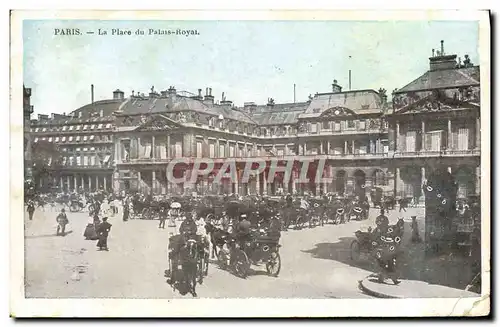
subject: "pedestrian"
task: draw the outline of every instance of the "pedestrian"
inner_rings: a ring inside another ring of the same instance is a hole
[[[32,200],[31,199],[28,203],[27,209],[29,216],[29,220],[32,220],[33,219],[33,215],[34,215],[35,208],[34,204]]]
[[[160,210],[159,217],[160,222],[158,228],[166,229],[165,228],[165,222],[167,218],[167,211],[163,206]]]
[[[69,221],[65,212],[65,211],[64,207],[56,218],[57,224],[57,230],[56,235],[58,236],[60,235],[65,236],[65,228]]]
[[[411,239],[412,243],[418,243],[422,242],[422,240],[419,234],[418,228],[418,224],[416,220],[416,216],[411,216],[412,221],[411,225],[412,231],[412,235]]]
[[[129,217],[130,209],[129,210],[128,199],[123,206],[123,220],[124,222],[128,221]]]
[[[98,241],[97,246],[99,251],[106,250],[104,251],[109,251],[109,249],[107,245],[107,239],[112,225],[107,222],[108,217],[103,217],[103,222],[97,227]]]
[[[382,229],[385,231],[387,228],[389,224],[389,220],[387,216],[385,216],[385,210],[382,208],[380,211],[380,215],[376,217],[375,222],[377,227]]]

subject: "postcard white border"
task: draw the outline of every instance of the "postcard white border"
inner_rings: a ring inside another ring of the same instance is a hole
[[[488,11],[440,11],[426,10],[370,11],[366,10],[334,11],[305,10],[199,11],[194,10],[154,11],[86,11],[13,11],[11,17],[11,84],[10,131],[11,135],[10,170],[11,209],[10,222],[10,314],[16,317],[243,317],[364,317],[383,316],[387,317],[432,316],[476,316],[489,314],[490,308],[490,194],[490,117],[490,24]],[[161,300],[109,299],[25,299],[24,294],[24,234],[22,205],[23,193],[23,143],[23,123],[22,104],[23,66],[22,21],[26,19],[95,19],[118,20],[297,20],[454,20],[478,21],[481,75],[481,141],[482,245],[482,274],[483,290],[481,297],[454,299],[406,299],[402,300],[360,299],[328,299],[324,300],[296,299],[204,299]]]

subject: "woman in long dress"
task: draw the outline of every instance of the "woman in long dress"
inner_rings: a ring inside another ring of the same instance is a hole
[[[97,240],[98,237],[96,231],[96,227],[94,223],[94,222],[93,218],[87,225],[84,232],[83,236],[84,236],[86,240]]]

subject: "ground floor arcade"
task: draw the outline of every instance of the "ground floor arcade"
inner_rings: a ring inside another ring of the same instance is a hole
[[[37,184],[37,188],[42,191],[50,191],[57,190],[67,192],[79,192],[77,191],[93,192],[99,190],[113,191],[112,177],[112,173],[110,169],[109,171],[62,171],[39,178],[36,182]]]

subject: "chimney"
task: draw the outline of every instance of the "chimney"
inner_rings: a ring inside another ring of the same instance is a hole
[[[150,90],[149,97],[150,98],[157,98],[158,94],[154,89],[154,86],[152,86]]]
[[[244,105],[244,110],[249,113],[252,114],[255,112],[257,106],[256,105],[254,102],[245,102]]]
[[[214,98],[211,93],[212,93],[212,89],[207,87],[206,90],[206,94],[203,102],[208,106],[210,106],[214,104]]]
[[[95,103],[94,102],[94,86],[95,85],[91,84],[91,104]]]
[[[342,92],[342,88],[339,84],[338,86],[337,80],[334,80],[332,86],[332,93],[338,93]]]
[[[441,44],[441,50],[437,52],[437,54],[429,59],[430,65],[430,71],[441,70],[452,69],[456,68],[457,64],[456,60],[457,56],[458,55],[445,55],[444,48],[444,42],[442,39]]]
[[[168,92],[168,108],[172,108],[173,107],[175,102],[176,102],[176,90],[174,86],[170,86],[167,92]]]
[[[192,96],[191,98],[193,99],[202,101],[203,100],[202,89],[198,89],[198,95]]]
[[[113,93],[113,99],[118,100],[123,100],[124,98],[124,92],[118,89],[116,89]]]
[[[272,98],[268,98],[267,106],[270,108],[274,107],[274,99]]]

